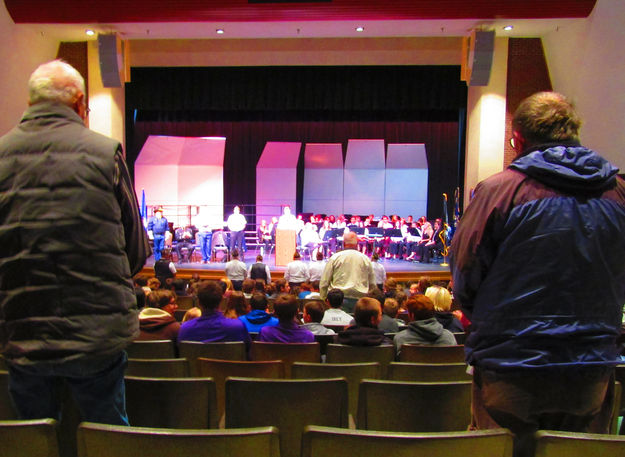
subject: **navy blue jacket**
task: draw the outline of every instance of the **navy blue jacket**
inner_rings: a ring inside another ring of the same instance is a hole
[[[508,169],[485,180],[477,186],[474,198],[462,218],[451,245],[452,267],[455,297],[472,320],[472,330],[465,344],[468,363],[496,371],[507,371],[520,369],[602,365],[613,365],[619,358],[615,340],[620,331],[625,292],[625,185],[616,175],[618,170],[596,153],[577,144],[563,145],[546,145],[526,153],[512,163]]]

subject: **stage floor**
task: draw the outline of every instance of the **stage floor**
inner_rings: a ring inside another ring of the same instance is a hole
[[[449,281],[450,277],[449,265],[441,265],[442,259],[434,263],[419,263],[402,260],[388,259],[380,259],[379,263],[383,265],[387,273],[387,277],[392,277],[400,281],[410,281],[417,280],[423,276],[429,276],[433,280]],[[178,271],[177,276],[184,278],[190,278],[193,273],[198,273],[202,279],[218,279],[225,276],[224,271],[225,262],[218,261],[205,264],[198,262],[188,262],[180,263],[174,262]],[[272,254],[264,256],[264,262],[269,266],[273,280],[282,278],[285,270],[285,266],[275,266],[275,256]],[[154,259],[150,257],[141,273],[145,275],[153,276]],[[255,262],[257,253],[254,251],[248,251],[243,261],[248,266]],[[311,263],[307,258],[304,263]]]

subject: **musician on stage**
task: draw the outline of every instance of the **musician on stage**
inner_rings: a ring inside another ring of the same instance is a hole
[[[261,247],[261,255],[264,255],[264,251],[269,252],[271,248],[272,242],[272,235],[270,227],[267,224],[266,220],[262,220],[260,224],[257,229],[257,236],[258,242]]]
[[[246,219],[240,212],[239,206],[235,206],[232,214],[228,217],[227,226],[231,233],[230,240],[230,245],[229,247],[231,253],[238,247],[241,256],[243,256],[243,251],[245,230],[247,223]]]

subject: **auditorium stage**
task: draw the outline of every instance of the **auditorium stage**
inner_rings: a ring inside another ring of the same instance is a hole
[[[427,264],[411,262],[403,260],[385,259],[380,259],[380,263],[385,267],[387,273],[387,277],[392,277],[401,282],[415,281],[424,276],[429,276],[432,280],[439,281],[446,281],[450,280],[450,273],[449,266],[443,266],[441,259],[434,263]],[[178,272],[176,277],[187,278],[191,278],[193,273],[198,273],[202,279],[218,279],[225,276],[224,271],[225,262],[216,261],[205,264],[198,262],[174,263]],[[284,273],[285,267],[275,267],[275,257],[273,254],[269,256],[264,256],[264,262],[269,266],[273,280],[282,278]],[[154,260],[151,256],[140,274],[149,276],[153,276],[154,272],[153,268]],[[256,253],[252,250],[247,253],[244,260],[247,266],[251,265],[255,261]],[[303,261],[308,263],[311,261],[305,260]]]

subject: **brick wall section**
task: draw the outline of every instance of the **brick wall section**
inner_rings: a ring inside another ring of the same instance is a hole
[[[515,111],[522,100],[535,92],[552,90],[552,86],[541,40],[540,38],[510,38],[508,43],[507,84],[506,107],[506,137],[504,155],[504,169],[512,162],[515,154],[508,141],[512,136],[511,122]]]

